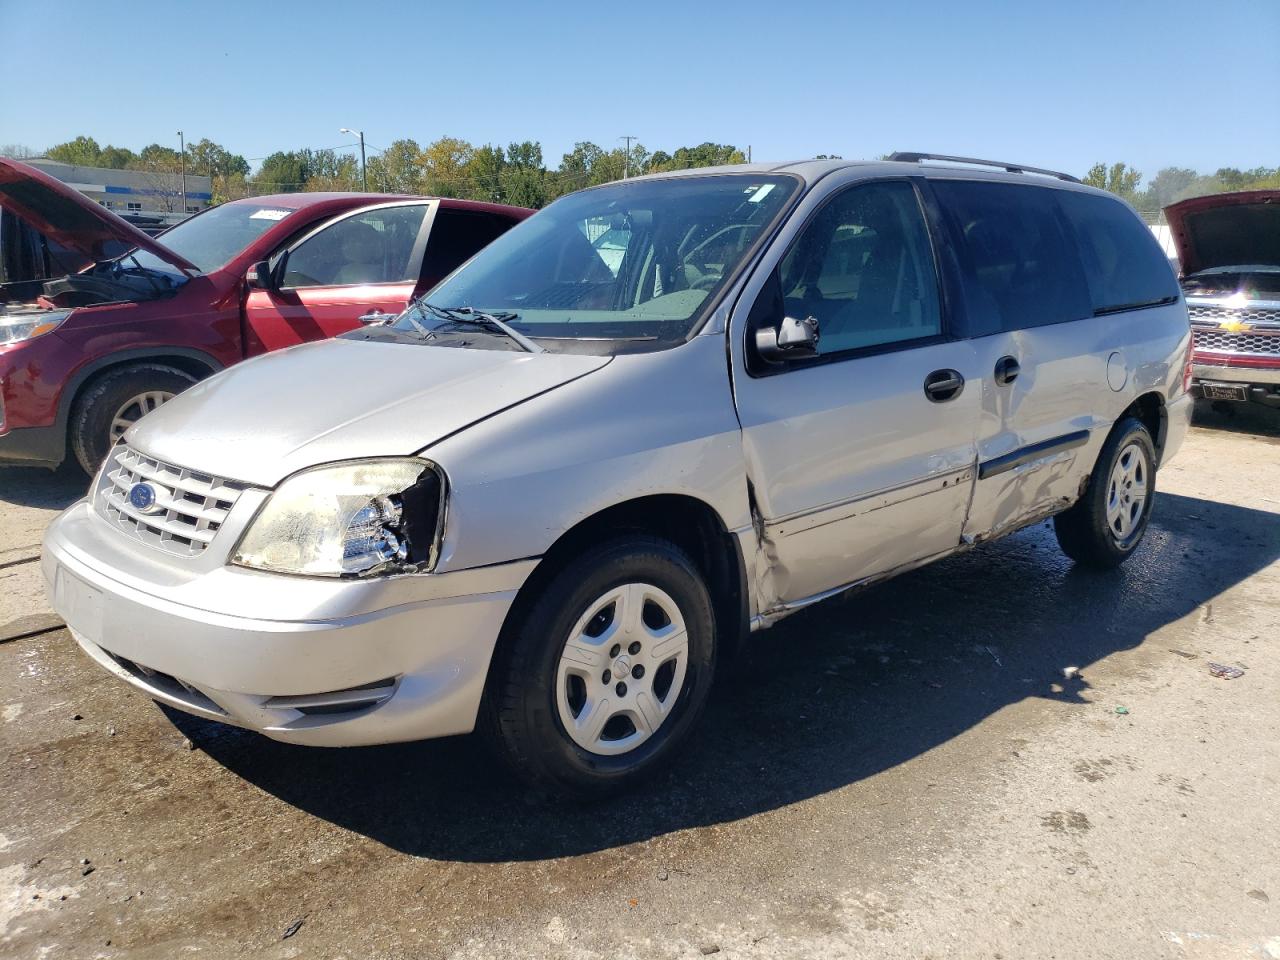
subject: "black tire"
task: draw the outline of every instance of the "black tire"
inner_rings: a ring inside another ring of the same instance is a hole
[[[1154,500],[1157,459],[1153,440],[1147,428],[1136,418],[1127,417],[1116,424],[1100,451],[1097,463],[1084,494],[1079,501],[1066,511],[1054,517],[1055,534],[1064,553],[1078,564],[1100,569],[1115,568],[1128,559],[1142,540],[1149,521]],[[1140,491],[1143,498],[1139,514],[1122,536],[1108,520],[1108,509],[1113,493],[1112,479],[1119,457],[1136,444],[1145,458],[1144,468],[1131,489],[1120,488],[1118,494],[1134,496]]]
[[[581,799],[604,797],[649,776],[676,751],[697,721],[707,700],[716,665],[715,617],[710,595],[694,563],[672,543],[648,536],[630,535],[593,547],[567,564],[544,585],[530,608],[505,630],[491,670],[480,727],[490,746],[517,776],[540,788]],[[624,754],[608,755],[588,751],[574,741],[561,720],[557,679],[561,655],[576,623],[611,589],[635,582],[655,586],[676,603],[690,639],[683,683],[665,718],[645,740]]]
[[[111,428],[115,416],[130,399],[149,392],[178,394],[197,381],[190,374],[171,366],[158,363],[136,363],[110,370],[89,384],[74,401],[68,427],[70,449],[81,466],[91,477],[97,470],[112,445]]]

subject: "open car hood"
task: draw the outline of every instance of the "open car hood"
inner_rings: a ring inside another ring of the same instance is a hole
[[[1257,190],[1197,197],[1171,205],[1164,210],[1178,253],[1183,277],[1214,268],[1259,266],[1280,268],[1280,190]]]
[[[192,264],[125,220],[61,182],[30,166],[10,159],[0,158],[0,207],[27,222],[31,227],[65,247],[96,261],[108,259],[114,245],[123,244],[126,249],[141,248],[183,270],[197,271]]]

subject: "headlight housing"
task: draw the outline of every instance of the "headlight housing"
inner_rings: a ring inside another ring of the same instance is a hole
[[[63,323],[71,313],[71,310],[50,310],[45,311],[10,314],[0,313],[0,346],[30,340],[51,332]]]
[[[235,564],[260,570],[309,576],[356,577],[429,569],[434,565],[443,522],[444,476],[434,464],[417,458],[393,458],[347,462],[309,469],[286,479],[272,494],[246,531],[231,561]]]

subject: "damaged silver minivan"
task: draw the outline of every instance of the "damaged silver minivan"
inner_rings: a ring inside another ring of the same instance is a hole
[[[685,171],[603,185],[561,199],[498,239],[392,322],[250,360],[197,385],[134,425],[110,454],[86,498],[48,528],[43,563],[53,603],[85,651],[106,669],[169,706],[295,743],[330,746],[384,743],[482,730],[501,756],[528,779],[571,794],[598,794],[645,777],[690,734],[720,665],[744,636],[813,603],[1053,517],[1061,547],[1079,564],[1114,567],[1135,551],[1148,524],[1158,468],[1181,444],[1189,423],[1187,310],[1170,267],[1150,232],[1123,202],[1060,173],[907,153],[887,162],[819,161]]]

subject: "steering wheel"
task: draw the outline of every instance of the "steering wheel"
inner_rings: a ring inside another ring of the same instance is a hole
[[[690,283],[690,289],[708,291],[721,281],[722,274],[709,273]]]

